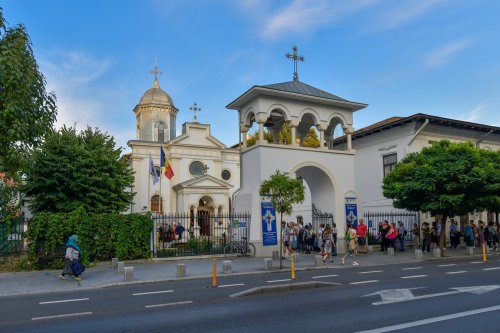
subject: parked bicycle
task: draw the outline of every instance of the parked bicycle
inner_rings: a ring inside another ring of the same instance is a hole
[[[231,240],[224,248],[224,256],[227,258],[233,259],[239,256],[254,257],[256,253],[256,249],[253,243],[248,242],[247,237],[241,237],[241,240]]]

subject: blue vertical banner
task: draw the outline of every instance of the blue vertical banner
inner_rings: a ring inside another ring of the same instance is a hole
[[[354,225],[354,228],[356,228],[358,223],[358,218],[357,209],[356,198],[352,198],[347,197],[345,198],[346,202],[346,205],[345,203],[346,209],[346,223],[349,224],[349,223]]]
[[[262,234],[263,246],[277,245],[277,234],[276,215],[275,210],[271,202],[261,202],[262,222]]]

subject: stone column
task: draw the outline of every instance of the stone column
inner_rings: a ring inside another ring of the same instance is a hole
[[[345,135],[346,133],[347,141],[347,150],[350,151],[352,150],[352,134],[353,132],[352,127],[346,127],[344,130]]]
[[[320,136],[319,138],[320,144],[319,148],[321,149],[325,149],[329,148],[325,146],[325,132],[327,128],[327,126],[323,124],[319,124],[318,126],[317,124],[317,129],[319,130]]]
[[[198,206],[193,206],[194,224],[194,235],[196,238],[200,236],[200,227],[198,223]]]
[[[297,127],[291,124],[290,123],[291,133],[291,145],[293,146],[297,146],[296,139]]]
[[[259,145],[262,145],[264,141],[264,123],[259,123]]]

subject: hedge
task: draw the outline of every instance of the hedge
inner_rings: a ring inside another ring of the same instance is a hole
[[[29,259],[39,268],[60,266],[65,250],[65,244],[69,236],[76,234],[79,238],[78,242],[82,251],[81,259],[84,264],[94,261],[109,260],[114,256],[122,260],[149,258],[151,254],[149,241],[153,224],[150,214],[88,214],[82,209],[78,209],[69,213],[36,213],[28,223],[28,230],[26,236],[29,242]]]

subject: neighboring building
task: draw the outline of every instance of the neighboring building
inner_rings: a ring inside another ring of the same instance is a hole
[[[352,134],[352,147],[356,150],[355,161],[356,187],[358,195],[358,205],[365,211],[396,211],[390,199],[384,198],[381,187],[384,176],[394,168],[395,164],[404,158],[407,154],[419,151],[423,148],[443,139],[447,139],[453,142],[459,142],[470,141],[477,147],[494,151],[500,150],[500,128],[496,127],[423,114],[419,113],[408,117],[392,117],[356,131]],[[346,138],[342,137],[334,140],[333,145],[339,149],[346,146]],[[493,215],[487,217],[485,212],[471,218],[486,220],[493,220]],[[431,217],[426,214],[421,217],[429,221]],[[467,219],[470,217],[462,217],[462,222]]]
[[[176,116],[179,111],[175,106],[171,97],[160,88],[157,77],[155,77],[154,86],[145,92],[134,110],[136,117],[136,140],[130,140],[128,144],[133,152],[127,156],[128,163],[135,172],[135,179],[132,191],[136,193],[129,212],[140,212],[149,211],[165,213],[187,213],[191,212],[195,215],[215,215],[229,212],[231,208],[231,199],[235,190],[239,188],[239,153],[237,149],[228,148],[210,134],[210,125],[198,123],[196,116],[193,122],[183,123],[181,135],[176,136]],[[154,185],[150,172],[150,155],[156,168],[160,169],[160,147],[162,147],[173,170],[174,176],[169,180],[163,174],[159,176],[160,181]]]

